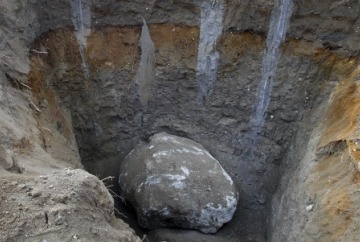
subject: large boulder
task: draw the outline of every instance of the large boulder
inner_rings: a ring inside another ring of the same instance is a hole
[[[166,227],[176,227],[190,229],[197,229],[204,233],[215,233],[218,229],[231,220],[237,206],[238,194],[232,180],[215,158],[199,144],[191,140],[163,133],[159,133],[151,137],[149,143],[142,143],[132,150],[122,163],[120,170],[119,182],[122,196],[133,205],[136,211],[139,224],[143,227],[150,229],[156,229]]]

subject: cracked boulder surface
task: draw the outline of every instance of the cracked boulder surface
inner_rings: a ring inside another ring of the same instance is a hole
[[[170,228],[197,229],[204,233],[216,233],[223,225],[231,220],[237,207],[238,193],[232,180],[217,160],[212,157],[201,145],[188,139],[164,133],[152,135],[148,143],[138,144],[125,159],[120,168],[119,184],[121,191],[121,196],[132,204],[136,211],[139,224],[146,229]]]
[[[51,174],[31,177],[27,176],[19,177],[1,177],[0,208],[0,232],[0,241],[46,241],[50,242],[61,241],[97,241],[101,240],[110,241],[141,241],[128,226],[120,220],[115,219],[114,210],[114,201],[104,184],[94,176],[82,170],[64,170],[62,171],[55,171]]]

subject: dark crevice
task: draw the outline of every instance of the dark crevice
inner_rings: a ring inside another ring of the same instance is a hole
[[[44,212],[45,220],[45,224],[46,222],[47,226],[49,226],[48,221],[48,216],[47,212]]]

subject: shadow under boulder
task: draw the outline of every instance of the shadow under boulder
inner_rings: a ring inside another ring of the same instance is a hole
[[[122,197],[131,203],[136,211],[140,226],[149,229],[155,229],[167,227],[173,227],[199,230],[204,233],[214,233],[226,223],[231,220],[236,209],[238,198],[238,193],[232,180],[215,158],[199,144],[191,140],[163,133],[152,135],[149,142],[139,144],[125,159],[120,169],[119,183]]]

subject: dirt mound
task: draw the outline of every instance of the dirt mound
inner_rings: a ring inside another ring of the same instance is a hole
[[[126,224],[114,216],[114,201],[104,184],[94,176],[82,170],[70,170],[56,171],[48,175],[36,176],[23,176],[1,177],[0,182],[1,186],[0,193],[0,241],[90,241],[141,241]]]

